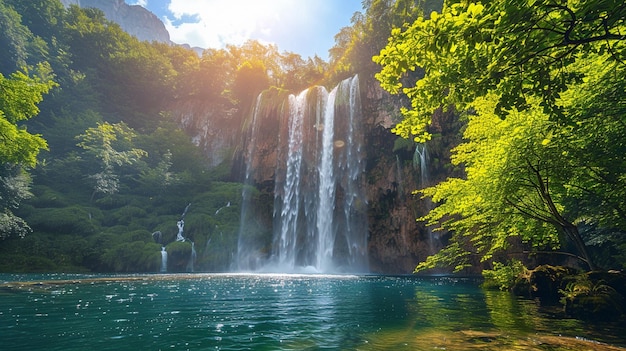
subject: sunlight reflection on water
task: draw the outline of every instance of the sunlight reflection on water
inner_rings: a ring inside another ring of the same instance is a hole
[[[475,349],[504,350],[576,350],[582,348],[592,350],[612,350],[607,346],[591,343],[580,338],[585,338],[626,345],[624,327],[611,324],[592,326],[572,319],[552,318],[531,301],[517,299],[507,293],[481,290],[476,281],[454,278],[417,279],[410,277],[259,273],[221,274],[108,276],[55,276],[47,280],[45,276],[0,276],[1,281],[32,281],[41,283],[22,285],[6,284],[0,285],[0,334],[3,340],[2,350],[47,349],[69,350],[202,349],[235,350],[251,349],[282,350],[354,349],[365,350],[467,350]]]

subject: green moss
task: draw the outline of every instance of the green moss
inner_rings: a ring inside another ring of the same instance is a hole
[[[397,138],[394,142],[393,151],[394,153],[398,151],[409,151],[415,148],[415,142],[409,139],[401,138]]]
[[[62,233],[84,235],[93,234],[99,224],[94,221],[89,210],[81,206],[74,205],[69,207],[59,208],[47,208],[39,209],[26,218],[27,221],[33,229],[48,232]]]
[[[182,272],[186,271],[192,251],[190,242],[178,242],[176,241],[171,243],[166,246],[166,250],[168,254],[168,271],[175,272]]]
[[[142,241],[136,241],[129,243],[123,243],[106,250],[102,257],[103,263],[107,265],[112,271],[119,272],[156,272],[160,268],[161,256],[161,245],[154,243],[146,243]]]

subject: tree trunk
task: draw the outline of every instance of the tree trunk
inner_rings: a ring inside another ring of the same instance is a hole
[[[580,235],[577,226],[572,223],[563,217],[558,207],[554,202],[549,189],[549,177],[542,175],[540,163],[535,167],[529,160],[527,163],[529,169],[536,179],[536,183],[534,184],[546,208],[546,210],[549,215],[546,220],[546,222],[555,225],[575,246],[578,252],[588,265],[590,270],[594,270],[595,266],[589,254],[586,246]]]
[[[581,237],[577,227],[573,223],[566,222],[566,224],[562,225],[562,229],[566,236],[568,238],[572,241],[580,255],[584,258],[589,267],[590,270],[595,270],[596,268],[584,242]]]

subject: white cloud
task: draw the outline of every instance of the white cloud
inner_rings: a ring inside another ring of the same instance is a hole
[[[138,5],[143,7],[147,7],[148,0],[136,0],[134,1],[129,1],[129,5]]]
[[[299,1],[279,0],[170,0],[169,9],[174,17],[163,20],[170,35],[172,41],[205,48],[218,48],[228,44],[240,45],[254,36],[263,41],[270,42],[273,35],[278,31],[286,31],[290,30],[283,25],[287,16],[298,15],[298,9],[293,5]],[[190,18],[195,18],[192,22],[186,20]]]

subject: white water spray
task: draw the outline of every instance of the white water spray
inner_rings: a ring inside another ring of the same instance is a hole
[[[289,112],[287,118],[279,118],[285,131],[278,144],[274,195],[273,228],[274,238],[271,254],[266,257],[263,270],[287,272],[301,271],[330,272],[367,272],[367,204],[363,181],[365,166],[358,76],[342,82],[329,93],[322,87],[309,88],[297,95],[290,95],[288,101]],[[240,231],[237,266],[241,269],[258,269],[258,265],[245,264],[261,257],[262,248],[249,246]],[[246,184],[252,184],[249,167],[254,156],[254,146],[249,147],[246,157]],[[258,136],[254,135],[260,121],[271,118],[259,118],[257,106],[253,120],[250,144],[255,144]],[[241,208],[246,208],[246,194],[244,189],[244,203]]]

